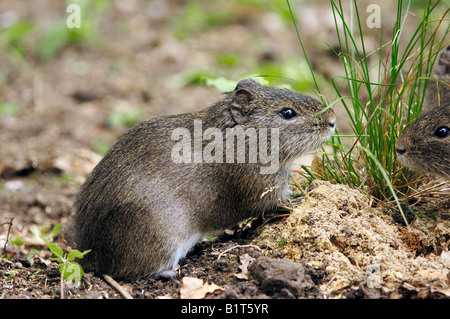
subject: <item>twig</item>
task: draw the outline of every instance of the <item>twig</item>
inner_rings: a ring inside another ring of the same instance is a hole
[[[250,244],[246,245],[237,245],[229,248],[225,250],[220,253],[217,259],[220,259],[222,256],[223,255],[232,250],[238,248],[250,247],[257,248],[259,250],[261,250],[261,248],[257,246]]]
[[[64,299],[64,275],[66,267],[66,263],[63,264],[63,269],[61,273],[60,284],[61,284],[60,291],[61,289],[60,294],[60,299]]]
[[[113,278],[106,274],[102,274],[101,277],[109,284],[114,288],[126,299],[133,299],[133,297],[118,283]]]
[[[10,233],[10,231],[12,227],[12,222],[14,218],[15,217],[11,217],[11,218],[9,222],[7,222],[0,224],[0,226],[2,226],[6,224],[10,224],[9,225],[6,238],[5,243],[3,249],[3,255],[7,254],[6,253],[6,248]]]

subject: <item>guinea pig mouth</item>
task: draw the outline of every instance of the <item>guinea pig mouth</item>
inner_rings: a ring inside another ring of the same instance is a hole
[[[408,157],[404,155],[406,152],[402,150],[401,149],[402,154],[401,155],[397,149],[397,153],[399,161],[405,166],[409,167],[414,170],[418,168],[415,162]]]
[[[397,157],[400,162],[402,165],[407,167],[414,171],[427,171],[427,167],[423,167],[429,165],[422,165],[417,159],[418,154],[414,151],[412,150],[408,150],[408,151],[400,146],[397,146],[396,149]]]

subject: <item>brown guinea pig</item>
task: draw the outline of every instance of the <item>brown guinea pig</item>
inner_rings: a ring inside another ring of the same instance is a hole
[[[414,170],[429,173],[449,179],[450,179],[450,102],[442,106],[437,107],[426,113],[419,118],[401,133],[396,143],[396,149],[400,162]]]

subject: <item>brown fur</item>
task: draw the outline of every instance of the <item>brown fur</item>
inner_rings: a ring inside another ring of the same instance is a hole
[[[450,101],[450,46],[448,46],[445,51],[441,53],[432,73],[431,78],[428,84],[423,108],[423,114],[435,107],[443,105]]]
[[[396,142],[396,148],[400,161],[405,165],[410,167],[415,170],[430,173],[450,179],[450,132],[446,135],[441,133],[449,130],[450,130],[450,103],[436,108],[435,108],[423,115],[405,129]]]

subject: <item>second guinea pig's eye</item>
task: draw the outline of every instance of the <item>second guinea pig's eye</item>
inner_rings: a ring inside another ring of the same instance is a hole
[[[439,138],[445,138],[449,135],[450,129],[448,127],[444,126],[439,126],[434,133],[435,136]]]
[[[280,112],[281,116],[286,119],[291,119],[297,116],[297,113],[291,108],[283,108]]]

